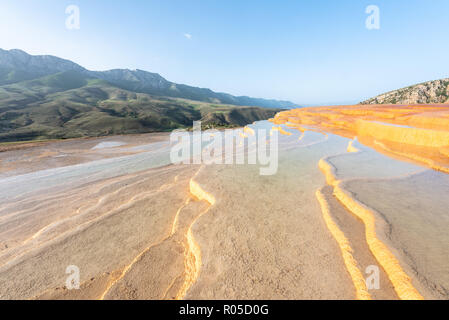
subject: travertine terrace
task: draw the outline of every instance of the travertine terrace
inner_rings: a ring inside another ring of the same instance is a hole
[[[339,106],[296,109],[279,113],[271,120],[276,124],[284,124],[304,130],[301,126],[309,126],[340,135],[352,139],[356,137],[361,142],[379,151],[384,152],[424,164],[434,169],[449,173],[449,105],[355,105],[351,106]]]
[[[448,164],[448,108],[444,106],[346,106],[298,109],[282,112],[270,121],[260,121],[246,127],[240,137],[243,143],[261,127],[279,133],[279,167],[276,175],[259,176],[259,167],[254,165],[172,165],[169,159],[170,144],[167,134],[124,136],[48,143],[0,153],[0,298],[5,299],[405,299],[448,298],[449,234],[448,198],[449,186]],[[71,264],[80,268],[81,286],[78,291],[65,288],[66,269]],[[379,269],[379,288],[372,288],[366,283],[367,271],[374,266]]]
[[[443,271],[449,261],[447,249],[448,240],[446,236],[437,240],[439,249],[433,248],[438,256],[425,255],[423,251],[419,252],[413,244],[410,235],[400,240],[402,246],[407,242],[408,248],[403,247],[394,249],[393,240],[398,236],[393,234],[404,227],[392,225],[391,207],[397,207],[397,203],[403,203],[402,209],[396,208],[405,215],[398,219],[411,219],[410,227],[414,224],[415,231],[422,235],[421,239],[427,242],[424,235],[433,229],[433,239],[437,239],[436,234],[442,234],[435,228],[439,221],[446,221],[448,217],[446,212],[447,200],[443,200],[443,204],[438,205],[439,199],[447,199],[447,187],[449,168],[449,105],[418,105],[408,106],[378,105],[357,105],[295,109],[279,113],[271,121],[277,125],[282,124],[300,131],[314,130],[327,132],[353,139],[348,143],[347,152],[323,158],[319,162],[319,167],[326,178],[328,184],[333,190],[331,199],[337,199],[348,212],[364,223],[365,239],[372,254],[385,271],[399,298],[404,299],[422,299],[423,297],[414,286],[410,273],[427,284],[427,288],[421,287],[421,291],[433,290],[436,295],[447,296],[447,273]],[[321,205],[327,226],[340,246],[346,266],[354,282],[359,299],[370,299],[353,258],[351,245],[333,220],[326,198],[322,189],[317,191],[317,198]],[[403,160],[433,169],[422,172],[404,163],[398,166],[387,160],[381,158],[372,150],[376,150],[392,158]],[[390,192],[399,181],[406,185],[402,194],[395,192],[396,197],[381,197],[375,199],[376,193],[368,187],[377,184],[377,196]],[[413,215],[427,215],[421,229],[417,230]],[[409,199],[411,192],[418,201],[419,205],[412,207]],[[437,268],[441,273],[430,272],[435,261],[443,263]],[[419,268],[427,269],[428,275],[419,274]],[[354,146],[359,142],[371,148]],[[391,250],[395,251],[402,259],[401,263]],[[437,217],[437,221],[432,221],[430,216]],[[383,177],[382,171],[390,173]],[[422,211],[417,214],[418,206]],[[379,189],[378,185],[383,185],[383,189]],[[427,199],[433,197],[433,203]],[[435,244],[426,243],[427,247]],[[408,230],[400,230],[404,234]],[[389,165],[393,170],[386,169]],[[411,227],[407,232],[412,233]]]

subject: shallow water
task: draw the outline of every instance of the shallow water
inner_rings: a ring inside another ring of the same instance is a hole
[[[407,263],[415,276],[439,298],[448,299],[449,295],[449,210],[449,178],[447,174],[426,169],[424,172],[389,179],[367,180],[361,179],[352,181],[346,184],[345,188],[353,193],[358,200],[380,213],[389,226],[385,233],[385,237],[389,240],[389,244],[397,250],[403,261]]]
[[[338,247],[322,220],[322,214],[314,192],[326,184],[324,175],[318,168],[319,159],[325,159],[334,169],[335,179],[343,181],[344,186],[357,200],[376,211],[389,228],[379,229],[379,236],[393,251],[419,291],[427,297],[448,298],[449,242],[449,218],[447,209],[449,205],[449,179],[447,175],[410,163],[391,158],[355,141],[351,143],[359,152],[347,152],[350,139],[331,134],[307,130],[303,132],[284,125],[278,135],[279,143],[278,171],[273,176],[259,176],[260,164],[224,165],[207,165],[195,179],[207,191],[217,199],[215,206],[197,222],[193,232],[202,252],[203,260],[202,269],[187,296],[191,298],[260,298],[313,299],[352,298],[351,281],[345,271]],[[121,151],[139,153],[62,167],[47,169],[0,179],[1,224],[20,224],[21,214],[30,225],[46,216],[32,217],[33,211],[25,211],[27,198],[43,196],[42,207],[46,205],[44,198],[66,193],[67,198],[86,191],[86,202],[95,200],[88,198],[88,186],[101,185],[111,179],[137,175],[157,186],[177,178],[170,173],[158,175],[156,171],[169,165],[171,142],[165,141],[127,147],[121,144]],[[76,253],[91,277],[123,263],[117,254],[107,263],[83,260],[82,250]],[[71,240],[72,246],[82,244],[92,257],[101,248],[84,240],[95,238],[93,232],[84,231],[90,236],[78,235]],[[172,199],[167,195],[147,205],[168,210],[172,204],[181,205],[183,192],[179,189],[179,195]],[[43,252],[56,261],[67,261],[65,253],[56,246]],[[108,220],[96,222],[98,228],[103,225],[120,234],[121,224],[128,220],[124,218],[115,220],[113,227]],[[123,193],[118,202],[134,204],[133,197],[145,188]],[[274,125],[266,120],[248,126],[254,130],[264,129],[269,133]],[[54,209],[59,215],[46,218],[51,227],[65,215],[63,205]],[[130,246],[141,248],[148,239],[140,236],[129,242]],[[192,165],[179,165],[179,170],[193,175]],[[132,225],[126,227],[127,235],[143,216],[136,215]],[[16,211],[7,209],[20,201],[25,203]],[[15,274],[10,269],[1,280],[12,286],[6,276]],[[104,241],[111,241],[108,246],[113,246],[116,241],[104,234]],[[34,235],[37,240],[46,235],[40,231]],[[36,275],[37,282],[42,277],[52,277],[52,274]],[[351,242],[366,241],[362,238],[349,238]],[[56,283],[49,281],[45,289],[50,289]],[[98,152],[113,146],[103,144]],[[143,214],[142,204],[138,204],[138,214]],[[122,245],[120,250],[125,252],[127,248]],[[155,173],[144,174],[156,168]],[[111,182],[111,191],[117,191]],[[24,263],[23,271],[29,267]]]
[[[101,149],[117,147],[122,146],[127,144],[122,142],[116,141],[105,141],[107,142],[102,142],[96,145],[96,146],[92,148],[92,150]]]

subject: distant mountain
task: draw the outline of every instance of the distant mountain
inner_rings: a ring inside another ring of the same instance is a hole
[[[155,74],[143,71],[117,70],[102,72],[91,72],[69,61],[49,56],[32,57],[21,51],[1,51],[0,69],[6,71],[0,74],[0,142],[46,139],[68,138],[163,131],[191,127],[194,120],[201,120],[206,128],[222,128],[240,126],[272,117],[282,109],[223,104],[224,99],[212,98],[213,94],[222,97],[213,91],[174,84]],[[173,89],[177,94],[166,94]],[[206,92],[208,97],[199,93]]]
[[[88,76],[104,80],[122,89],[141,93],[145,93],[153,95],[188,99],[206,102],[247,106],[253,106],[273,108],[283,108],[285,109],[297,107],[293,102],[253,98],[244,96],[239,97],[224,93],[218,93],[208,89],[194,87],[182,84],[178,84],[168,81],[158,74],[140,70],[117,69],[106,71],[89,71],[73,62],[56,57],[47,55],[37,56],[30,55],[23,51],[15,49],[7,51],[0,49],[0,85],[11,84],[22,81],[30,80],[60,72],[71,71],[76,71],[87,74]]]
[[[380,95],[362,102],[360,104],[426,104],[449,103],[449,79],[442,79],[440,80],[429,81],[386,93]]]
[[[69,71],[76,71],[83,72],[87,70],[76,64],[70,61],[48,55],[32,56],[21,50],[15,49],[7,51],[0,49],[0,85],[10,84],[22,81],[34,79],[44,76],[60,72]]]

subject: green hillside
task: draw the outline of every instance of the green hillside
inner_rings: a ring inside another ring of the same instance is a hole
[[[177,98],[155,96],[144,93],[138,93],[118,88],[108,82],[78,71],[67,71],[0,87],[0,142],[85,137],[119,134],[142,133],[171,130],[178,128],[190,127],[193,120],[202,120],[206,127],[223,127],[242,126],[257,120],[266,119],[273,116],[279,109],[247,107],[209,103]]]

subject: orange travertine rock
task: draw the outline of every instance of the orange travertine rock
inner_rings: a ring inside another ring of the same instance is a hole
[[[276,124],[285,124],[291,127],[304,126],[329,132],[350,138],[357,137],[360,142],[384,153],[402,158],[406,158],[437,170],[449,173],[449,105],[355,105],[351,106],[329,106],[304,108],[285,111],[277,114],[271,121]]]
[[[356,291],[356,298],[359,300],[371,300],[371,296],[367,289],[365,280],[363,274],[360,270],[357,263],[352,254],[353,250],[349,241],[344,234],[339,228],[333,219],[327,201],[323,195],[322,188],[316,191],[316,196],[320,204],[323,213],[323,217],[328,228],[332,235],[335,239],[339,245],[344,262],[354,284]]]

